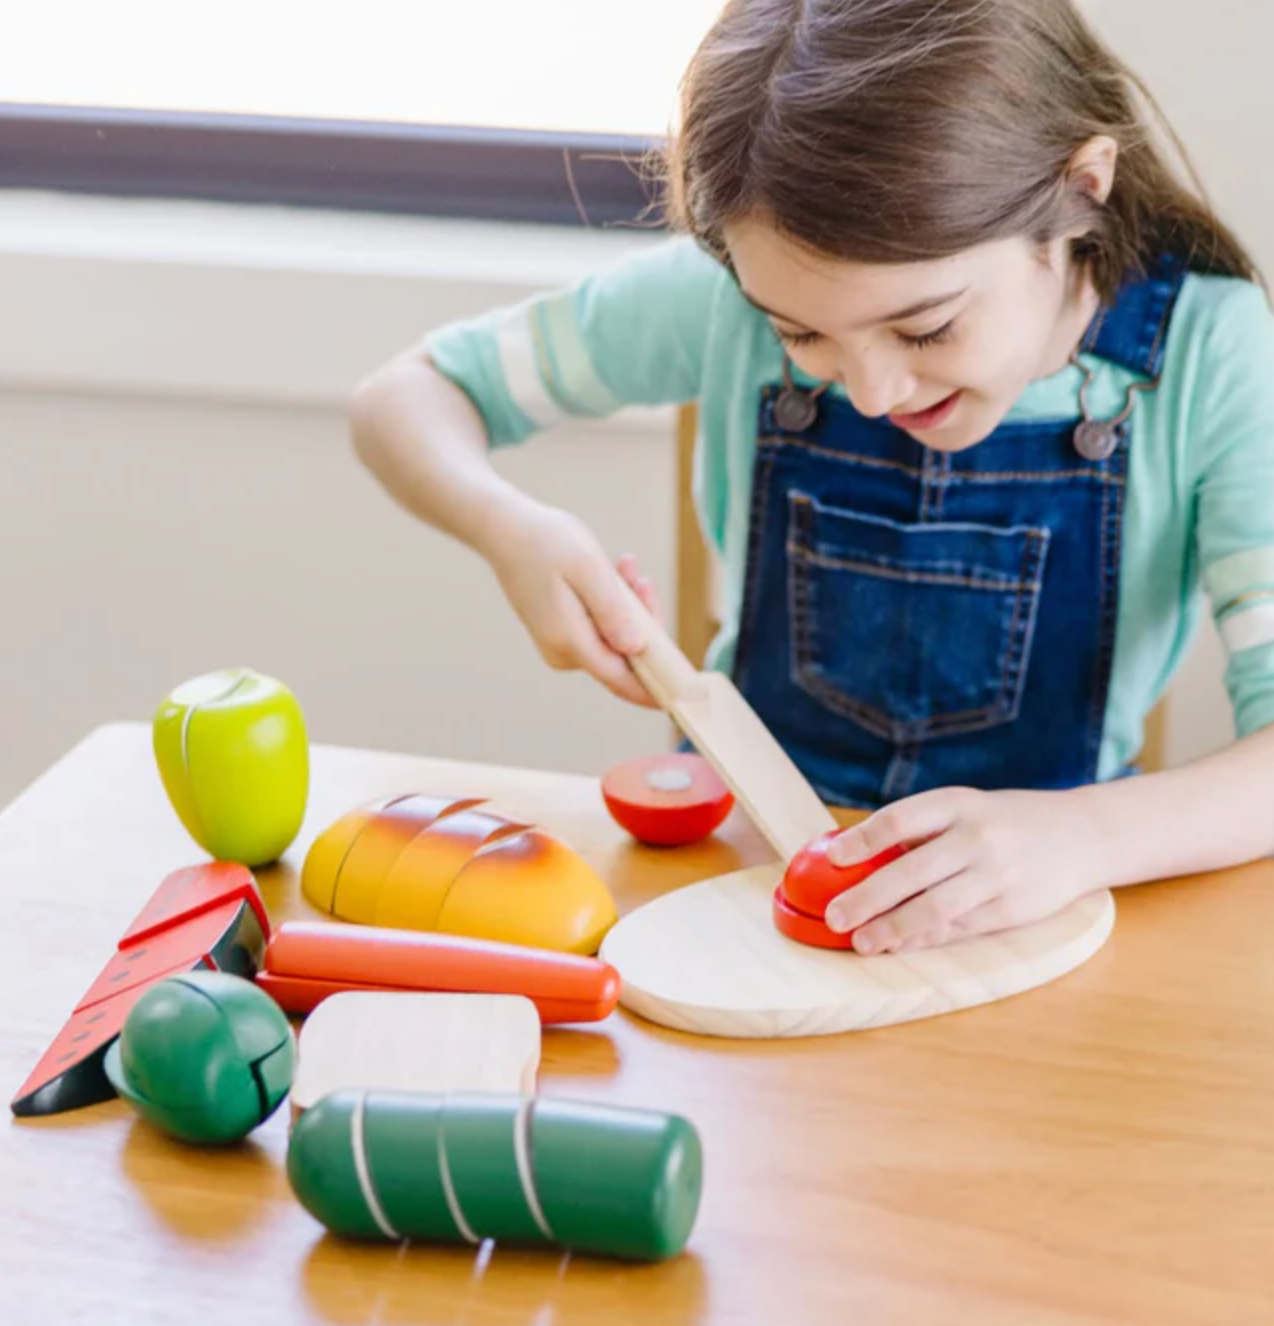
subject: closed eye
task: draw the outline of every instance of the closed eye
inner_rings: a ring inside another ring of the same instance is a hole
[[[920,349],[940,344],[949,340],[954,332],[957,320],[953,319],[947,323],[933,331],[919,336],[914,336],[901,332],[897,332],[898,339],[909,348]]]
[[[776,334],[783,343],[795,347],[806,346],[814,343],[821,339],[821,334],[814,331],[792,332],[775,327]]]

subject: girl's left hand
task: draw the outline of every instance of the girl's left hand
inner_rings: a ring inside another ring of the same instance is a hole
[[[828,860],[837,867],[858,864],[900,845],[909,850],[833,900],[827,911],[827,924],[840,934],[855,929],[854,948],[861,953],[908,951],[1033,922],[1055,913],[1080,896],[1104,886],[1100,850],[1083,793],[998,791],[949,788],[917,795],[886,808],[832,840],[827,849]]]

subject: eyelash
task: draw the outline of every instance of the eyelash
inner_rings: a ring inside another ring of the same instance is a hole
[[[776,333],[781,341],[789,346],[798,347],[809,345],[821,339],[820,334],[816,332],[791,333],[776,329]]]
[[[901,342],[910,348],[921,349],[943,343],[950,339],[955,327],[955,319],[933,331],[919,336],[910,336],[900,332],[897,334]]]
[[[934,331],[918,336],[911,336],[900,332],[896,333],[900,341],[909,348],[922,349],[944,343],[949,340],[953,333],[956,325],[954,319]],[[791,333],[776,329],[777,334],[782,342],[793,347],[809,346],[822,338],[818,332]]]

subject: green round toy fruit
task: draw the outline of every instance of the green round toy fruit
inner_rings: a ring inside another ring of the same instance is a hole
[[[205,674],[179,685],[163,700],[153,719],[153,748],[163,786],[181,822],[197,843],[216,859],[232,861],[254,868],[276,861],[294,840],[304,819],[309,789],[309,746],[305,719],[296,697],[282,682],[249,669],[229,669]]]
[[[294,1032],[279,1006],[250,980],[223,972],[197,971],[167,978],[146,991],[131,1009],[119,1037],[106,1054],[105,1071],[115,1090],[151,1123],[183,1141],[217,1144],[240,1140],[274,1113],[291,1088],[296,1056]]]

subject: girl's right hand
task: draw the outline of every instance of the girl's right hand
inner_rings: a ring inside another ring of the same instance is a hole
[[[657,620],[662,619],[658,601],[650,583],[640,573],[633,558],[625,556],[614,566],[585,524],[568,512],[538,504],[528,504],[484,551],[505,593],[548,664],[556,670],[583,669],[622,699],[646,707],[658,707],[626,662],[626,656],[639,651],[645,644],[640,622],[634,620],[615,577],[618,571]]]

